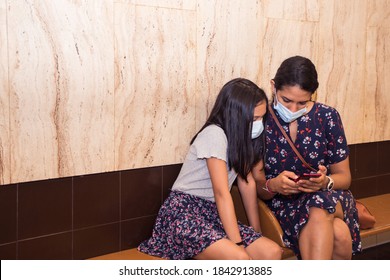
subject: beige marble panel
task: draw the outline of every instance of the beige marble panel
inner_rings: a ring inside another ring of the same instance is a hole
[[[307,21],[319,21],[319,4],[318,0],[264,0],[260,2],[264,3],[263,4],[264,16],[268,18],[272,18],[288,20]]]
[[[261,0],[232,1],[166,0],[67,0],[45,1],[0,0],[0,184],[116,170],[178,163],[183,161],[191,138],[204,122],[222,85],[231,79],[239,76],[249,78],[263,87],[270,97],[269,81],[284,58],[298,54],[311,58],[318,68],[320,82],[317,100],[337,108],[341,114],[350,144],[375,141],[390,140],[389,114],[390,90],[389,76],[390,0]]]
[[[390,0],[368,0],[368,17],[367,26],[372,27],[385,27],[389,28],[390,26]]]
[[[115,150],[116,158],[115,165],[117,169],[123,169],[177,163],[182,162],[189,147],[189,142],[195,131],[195,93],[196,16],[195,12],[184,10],[148,7],[117,3],[115,7],[115,19],[116,61],[115,74],[116,78],[115,97]]]
[[[371,27],[367,28],[367,47],[365,77],[364,100],[363,114],[362,115],[364,132],[362,140],[364,142],[369,142],[386,140],[390,140],[390,82],[390,68],[389,64],[390,58],[390,50],[388,47],[390,44],[390,24],[384,27]]]
[[[12,169],[11,182],[16,182],[109,171],[114,169],[114,86],[113,7],[112,2],[103,0],[95,1],[18,1],[9,1],[8,26],[13,29],[9,34],[9,65],[11,117],[11,139],[12,143],[11,162]]]
[[[229,1],[219,0],[217,1],[205,1],[198,5],[197,40],[197,99],[196,103],[197,109],[197,130],[201,127],[205,121],[214,103],[215,98],[223,85],[230,80],[237,77],[242,77],[247,78],[256,83],[259,83],[260,68],[260,64],[262,56],[261,49],[263,23],[260,14],[260,2],[255,0],[247,1]]]
[[[9,88],[8,86],[9,82],[8,75],[8,56],[7,25],[7,19],[6,0],[0,0],[0,185],[10,183],[10,153],[9,130]]]
[[[374,0],[368,2],[367,44],[366,57],[366,67],[364,105],[364,136],[363,141],[368,142],[386,140],[390,140],[390,123],[389,119],[390,105],[390,83],[389,79],[390,73],[390,68],[389,64],[390,58],[390,50],[388,47],[390,43],[390,0]]]
[[[291,56],[300,55],[310,58],[314,63],[318,55],[317,53],[318,37],[318,24],[313,22],[294,21],[281,19],[268,19],[267,17],[264,31],[264,35],[261,40],[262,48],[264,54],[261,58],[262,63],[261,82],[271,99],[270,79],[274,78],[276,72],[282,61]]]
[[[196,6],[197,0],[131,0],[132,3],[138,5],[142,5],[154,7],[165,8],[175,9],[186,10],[195,10]]]
[[[320,10],[321,16],[319,34],[320,41],[319,44],[319,58],[317,64],[320,85],[318,91],[318,101],[322,102],[334,107],[340,112],[346,132],[347,139],[349,144],[360,143],[364,139],[363,121],[358,121],[363,119],[365,102],[364,100],[365,82],[366,25],[367,11],[367,1],[363,0],[349,1],[335,1],[321,0]]]

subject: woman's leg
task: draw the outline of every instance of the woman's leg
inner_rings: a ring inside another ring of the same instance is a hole
[[[300,233],[299,240],[299,247],[302,259],[317,259],[330,260],[332,256],[334,244],[333,224],[334,216],[324,209],[313,207],[311,207],[309,211],[309,218],[307,223]]]
[[[201,260],[247,260],[251,259],[246,251],[243,246],[238,246],[230,240],[224,238],[219,240],[212,244],[203,251],[194,257],[194,259]]]
[[[336,206],[335,218],[333,223],[334,235],[334,245],[332,259],[341,260],[347,260],[352,258],[352,239],[351,234],[347,225],[342,218],[344,217],[342,207],[339,201]]]
[[[251,259],[260,260],[280,260],[282,256],[283,251],[281,247],[273,241],[265,237],[261,237],[256,240],[247,247],[245,249],[251,258]]]
[[[352,238],[348,227],[344,221],[338,218],[335,218],[333,223],[334,233],[334,245],[333,250],[332,259],[339,260],[350,260],[352,257]]]

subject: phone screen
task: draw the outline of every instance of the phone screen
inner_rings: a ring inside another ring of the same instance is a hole
[[[300,175],[298,175],[300,176],[296,179],[292,181],[298,182],[300,180],[309,180],[311,178],[317,178],[321,176],[321,174],[319,173],[305,173]]]
[[[305,173],[301,175],[298,179],[299,180],[307,180],[311,178],[317,178],[321,176],[321,174],[319,173]]]

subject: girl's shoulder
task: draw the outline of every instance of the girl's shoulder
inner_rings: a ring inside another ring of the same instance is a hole
[[[197,136],[190,148],[190,153],[195,154],[197,159],[201,159],[213,157],[221,159],[227,162],[227,147],[228,145],[226,136],[223,129],[216,125],[209,125],[202,130]]]
[[[220,127],[214,124],[212,124],[207,126],[198,134],[201,134],[205,136],[224,135],[226,135],[225,134],[224,130]]]
[[[227,142],[227,138],[223,129],[217,125],[211,124],[204,128],[198,135],[196,140],[194,141],[202,139],[202,141],[208,141],[209,143],[214,142],[212,143],[219,142]]]

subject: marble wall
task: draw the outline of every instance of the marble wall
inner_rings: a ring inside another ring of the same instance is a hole
[[[390,104],[390,50],[390,0],[360,0],[348,1],[326,0],[253,0],[239,1],[217,0],[213,1],[193,0],[0,0],[0,184],[4,184],[110,171],[181,163],[186,153],[190,139],[204,121],[221,86],[230,79],[240,76],[254,80],[269,93],[269,83],[282,59],[297,54],[310,57],[317,66],[320,78],[317,100],[336,107],[341,113],[350,144],[390,140],[389,108]]]

